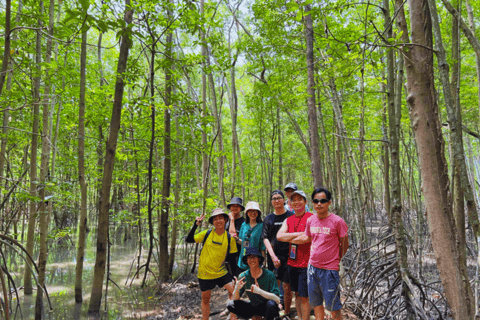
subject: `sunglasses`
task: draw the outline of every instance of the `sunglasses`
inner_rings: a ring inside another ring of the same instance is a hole
[[[285,199],[282,197],[274,197],[270,199],[273,201],[280,201]]]
[[[315,204],[321,203],[324,204],[329,202],[331,200],[325,199],[314,199],[311,201]]]

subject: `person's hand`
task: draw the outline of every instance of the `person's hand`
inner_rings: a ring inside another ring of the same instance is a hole
[[[277,258],[279,257],[275,256],[271,258],[273,259],[272,260],[274,264],[275,268],[277,268],[278,269],[281,265],[281,261]]]
[[[247,291],[257,294],[259,293],[255,291],[258,290],[259,286],[258,288],[258,284],[252,284],[250,289],[247,289]]]
[[[196,224],[199,225],[200,225],[204,218],[206,214],[207,213],[203,213],[201,216],[196,218]]]
[[[245,284],[245,278],[242,278],[239,280],[238,281],[236,277],[234,277],[234,283],[235,283],[234,287],[234,291],[237,291],[241,289]]]

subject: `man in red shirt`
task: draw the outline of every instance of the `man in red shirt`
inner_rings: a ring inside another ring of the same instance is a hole
[[[308,297],[307,271],[308,263],[310,256],[310,248],[311,244],[308,240],[305,234],[307,219],[314,214],[305,211],[307,200],[305,193],[301,190],[295,190],[291,195],[291,201],[295,214],[285,220],[277,234],[277,240],[290,243],[289,251],[289,255],[287,263],[288,269],[288,281],[291,291],[295,292],[296,308],[299,319],[305,320],[309,319],[311,310]],[[290,310],[291,301],[284,300],[286,312]]]

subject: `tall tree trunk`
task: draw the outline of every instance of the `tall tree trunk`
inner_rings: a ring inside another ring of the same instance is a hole
[[[449,80],[449,66],[446,60],[436,5],[434,1],[428,1],[432,17],[433,28],[435,36],[435,42],[438,62],[447,112],[447,119],[451,133],[451,140],[455,166],[458,166],[459,172],[459,180],[461,184],[461,189],[463,190],[467,206],[469,221],[477,238],[480,236],[480,225],[473,192],[468,176],[466,165],[465,154],[463,143],[462,118],[459,102],[459,92],[457,92],[457,88],[459,69],[458,65],[452,76],[455,77],[455,88],[451,88]],[[456,53],[457,57],[457,62],[460,56]],[[458,213],[463,215],[465,213]]]
[[[79,232],[77,248],[75,285],[75,302],[82,302],[82,284],[83,266],[85,250],[86,231],[87,223],[87,187],[85,179],[85,97],[86,75],[86,68],[87,52],[86,48],[87,42],[87,30],[84,30],[82,34],[82,38],[80,62],[80,86],[79,109],[78,157],[78,172],[81,197],[79,225]]]
[[[34,81],[33,106],[32,143],[30,165],[30,196],[34,199],[37,195],[37,153],[38,141],[39,119],[40,90],[41,72],[41,64],[42,60],[41,51],[41,34],[37,31],[36,42],[35,57],[37,69]],[[30,200],[29,213],[29,219],[27,233],[27,239],[26,250],[31,257],[33,254],[35,226],[36,220],[36,210],[37,204],[34,200]],[[24,293],[28,295],[33,292],[30,268],[29,268],[26,261],[24,272]],[[43,1],[39,1],[39,7],[40,17],[43,13]],[[44,24],[40,18],[38,21],[39,28]]]
[[[469,26],[472,31],[473,34],[476,34],[476,30],[473,12],[473,10],[469,0],[466,0],[466,6],[468,17],[469,22]],[[479,117],[480,115],[480,57],[478,54],[475,56],[476,66],[477,79],[478,95],[477,93],[478,99],[478,105]]]
[[[312,5],[308,4],[305,7],[305,13],[304,20],[305,26],[306,48],[307,74],[307,91],[308,95],[307,99],[308,109],[308,115],[309,131],[311,155],[311,164],[314,186],[316,188],[323,185],[323,181],[319,145],[319,139],[316,108],[315,89],[315,78],[314,43],[313,21],[310,13]]]
[[[149,246],[147,258],[145,265],[145,270],[141,287],[145,286],[148,273],[150,270],[150,264],[153,252],[154,242],[153,219],[153,209],[152,205],[153,197],[153,156],[155,145],[156,116],[155,101],[155,88],[154,84],[155,68],[155,57],[156,53],[155,46],[155,36],[151,33],[152,43],[150,65],[150,76],[148,80],[149,81],[150,95],[151,123],[151,131],[149,149],[148,172],[148,198],[147,202],[148,218],[149,240]],[[161,219],[159,219],[159,238],[162,234],[162,228]]]
[[[7,71],[9,63],[11,35],[10,31],[11,27],[11,0],[6,0],[5,5],[5,25],[4,32],[5,36],[4,49],[4,53],[0,75],[0,96],[1,96],[7,75]]]
[[[207,145],[207,128],[206,121],[202,121],[202,144],[203,148],[202,153],[202,181],[203,199],[202,212],[205,212],[206,206],[206,200],[208,196],[208,156],[206,147]],[[201,54],[203,58],[202,67],[202,71],[201,80],[202,86],[201,93],[202,101],[201,118],[205,120],[207,116],[207,105],[206,101],[207,97],[207,93],[206,68],[207,47],[206,46],[205,33],[201,29],[200,33],[201,47]],[[203,19],[204,17],[204,0],[200,0],[200,14]]]
[[[162,206],[160,232],[160,280],[165,281],[168,279],[169,275],[168,263],[169,259],[168,246],[168,230],[169,220],[170,200],[168,199],[170,196],[171,174],[171,117],[172,99],[173,77],[173,60],[169,57],[172,57],[173,35],[173,31],[167,33],[165,53],[167,61],[165,69],[165,88],[164,101],[165,105],[164,116],[164,159],[162,197]],[[167,9],[169,21],[173,19],[173,15],[170,9]]]
[[[89,313],[97,313],[100,311],[106,262],[107,241],[109,217],[109,200],[111,188],[117,143],[118,135],[120,127],[121,118],[122,102],[124,90],[124,75],[126,68],[131,42],[130,33],[124,32],[122,36],[117,67],[115,89],[109,137],[107,142],[103,173],[102,185],[100,201],[100,210],[98,219],[97,240],[97,250],[91,296],[89,307]],[[133,9],[130,5],[130,0],[125,0],[125,12],[124,19],[127,25],[132,23]]]
[[[173,276],[173,269],[175,257],[177,237],[178,235],[178,220],[180,204],[180,181],[181,177],[180,172],[180,159],[183,159],[180,154],[182,153],[181,149],[177,144],[176,153],[176,160],[175,183],[175,188],[174,192],[175,198],[175,214],[173,218],[172,235],[170,248],[169,263],[169,275]],[[180,141],[180,128],[178,118],[179,118],[178,113],[175,117],[175,121],[177,140]]]
[[[382,157],[384,168],[383,184],[384,186],[384,194],[383,198],[384,202],[384,207],[387,215],[389,228],[393,230],[393,224],[391,212],[390,184],[389,174],[390,172],[390,164],[389,143],[385,142],[382,147],[383,152]],[[387,85],[385,84],[390,81],[394,80],[394,76],[393,71],[391,77],[389,73],[387,79],[383,71],[383,78],[386,79],[386,83],[382,83],[381,85],[382,91],[386,93],[387,99],[383,95],[382,101],[384,105],[382,119],[382,131],[384,140],[388,140],[387,123],[387,111],[389,104],[394,102],[390,102],[390,99],[395,100],[390,95],[394,96],[391,91],[387,89]],[[391,69],[390,68],[389,64],[392,63],[392,68],[393,70],[394,58],[391,62],[388,58],[388,51],[387,54],[387,69]],[[389,86],[390,90],[392,88]]]
[[[441,131],[441,126],[438,116],[439,112],[435,94],[433,67],[432,38],[432,23],[429,8],[419,1],[409,2],[410,22],[412,34],[412,41],[408,37],[408,30],[401,0],[397,0],[397,5],[400,9],[398,19],[402,33],[402,40],[406,43],[410,43],[403,52],[407,73],[407,86],[408,94],[407,101],[410,106],[410,118],[419,150],[419,159],[422,178],[422,183],[428,215],[429,228],[438,268],[448,303],[454,314],[455,319],[473,319],[475,315],[474,301],[468,278],[464,277],[463,267],[459,262],[458,257],[459,253],[456,246],[456,234],[450,197],[448,188],[449,184],[448,172],[444,152],[444,142]]]
[[[279,190],[283,190],[284,183],[283,174],[283,157],[282,132],[281,128],[282,126],[281,118],[280,107],[281,106],[277,105],[277,118],[278,142],[278,188]]]
[[[10,64],[9,62],[10,48],[10,41],[11,7],[11,0],[6,0],[5,7],[5,26],[4,30],[5,34],[4,55],[2,63],[2,67],[0,73],[0,97],[2,92],[5,81],[7,75],[7,71]],[[0,164],[0,182],[2,178],[3,179],[7,140],[9,111],[8,112],[9,106],[3,112],[3,126],[2,131],[3,135],[1,139]],[[11,83],[12,72],[8,72],[8,81]],[[7,88],[9,86],[7,82]]]
[[[50,128],[49,122],[50,118],[50,89],[51,85],[50,74],[50,69],[48,66],[45,71],[45,76],[46,82],[43,99],[42,130],[43,130],[41,163],[39,185],[40,183],[39,196],[41,201],[39,208],[40,243],[38,263],[38,281],[35,311],[35,320],[41,320],[43,311],[43,290],[41,289],[45,284],[45,278],[47,259],[47,235],[48,231],[47,218],[47,211],[45,198],[47,185],[47,178],[49,166],[50,148],[49,130]],[[47,39],[45,61],[47,66],[51,63],[52,43],[52,39],[54,32],[54,12],[55,0],[49,0],[49,16],[48,32],[49,36]],[[43,2],[39,5],[43,6]]]

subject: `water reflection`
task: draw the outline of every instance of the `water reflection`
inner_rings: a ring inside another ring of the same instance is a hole
[[[46,276],[46,282],[53,310],[50,312],[45,298],[45,319],[51,320],[68,319],[140,319],[135,310],[143,309],[153,302],[154,293],[150,289],[146,291],[138,288],[138,283],[131,286],[124,285],[131,270],[135,270],[136,264],[132,265],[138,244],[135,239],[124,241],[120,244],[111,246],[110,269],[110,278],[115,284],[110,282],[108,286],[108,297],[105,311],[105,296],[102,301],[102,313],[96,317],[87,314],[92,282],[95,259],[94,233],[92,231],[88,237],[87,249],[85,255],[83,278],[83,303],[75,303],[74,296],[76,253],[76,248],[70,245],[53,247],[49,252]],[[34,319],[36,290],[31,296],[24,296],[20,289],[20,298],[21,314],[18,309],[11,319],[30,319]],[[15,280],[17,286],[23,282],[23,266],[18,265]],[[103,293],[105,295],[105,286]],[[16,301],[14,301],[14,309]]]

